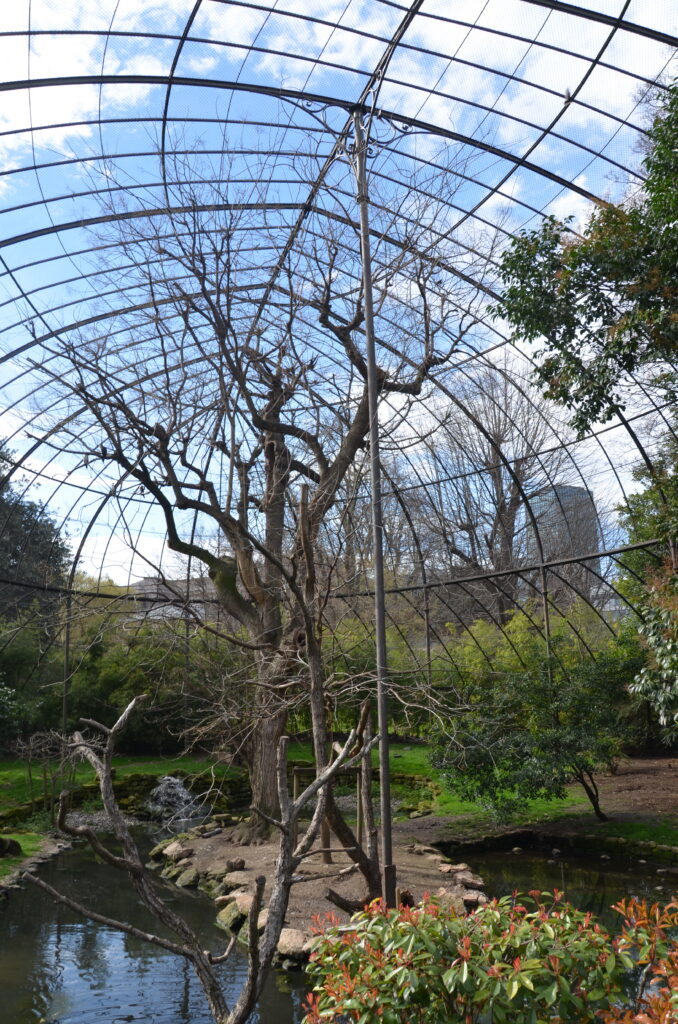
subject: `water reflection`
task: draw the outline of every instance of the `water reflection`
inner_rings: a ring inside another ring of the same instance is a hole
[[[536,852],[524,851],[519,854],[504,851],[467,856],[473,870],[482,876],[486,884],[486,892],[490,897],[507,895],[516,890],[526,892],[532,889],[551,891],[556,888],[565,893],[565,898],[581,909],[592,912],[610,928],[617,928],[621,917],[611,909],[612,904],[624,897],[635,896],[653,901],[663,899],[663,893],[655,890],[662,880],[651,866],[641,865],[631,858],[624,864],[593,858],[566,856],[551,857]]]
[[[211,1020],[201,989],[185,961],[130,936],[88,921],[53,903],[46,894],[28,885],[0,906],[0,1019],[11,1024],[209,1024]],[[94,862],[84,847],[65,852],[42,867],[41,876],[55,887],[108,916],[131,921],[142,929],[157,930],[155,922],[116,870]],[[253,1019],[261,1024],[295,1024],[302,1019],[301,1004],[306,988],[302,978],[272,975]],[[164,895],[188,920],[207,946],[218,951],[224,946],[225,934],[214,927],[214,905],[203,897],[168,888]],[[222,969],[225,986],[232,999],[245,975],[246,962],[238,950]]]

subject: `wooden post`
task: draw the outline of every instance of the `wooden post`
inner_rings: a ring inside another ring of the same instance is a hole
[[[356,767],[356,827],[358,844],[362,846],[363,838],[363,820],[364,818],[362,804],[362,766]]]
[[[330,850],[331,840],[330,826],[327,818],[324,818],[321,827],[321,845],[323,849],[322,859],[324,864],[333,864],[332,857]]]
[[[300,790],[299,777],[299,770],[296,765],[293,769],[293,801],[296,801],[299,795]],[[298,835],[298,819],[295,818],[293,826],[293,842],[296,847]]]

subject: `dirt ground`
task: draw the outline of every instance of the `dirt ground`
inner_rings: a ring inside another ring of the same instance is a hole
[[[652,820],[659,817],[668,817],[678,821],[678,758],[659,758],[655,759],[629,759],[622,762],[616,775],[602,776],[599,781],[602,808],[612,817],[619,820]]]
[[[621,762],[616,773],[596,776],[602,808],[611,821],[627,822],[634,821],[652,824],[660,820],[672,822],[678,827],[678,756],[671,758],[628,758]],[[450,842],[461,836],[469,836],[469,826],[464,818],[427,816],[419,819],[397,823],[396,830],[411,836],[419,842],[428,844],[440,841]],[[583,812],[575,816],[561,818],[548,824],[549,832],[589,832],[596,827],[597,821],[581,787],[575,786],[572,791],[581,797],[586,806]],[[487,828],[488,832],[502,830]]]
[[[364,881],[346,853],[337,848],[332,854],[332,864],[325,864],[321,853],[317,852],[305,859],[297,873],[297,882],[293,885],[285,925],[308,933],[314,916],[318,915],[322,918],[331,911],[342,920],[348,917],[325,898],[328,886],[347,899],[361,899],[364,895]],[[240,858],[245,859],[245,869],[240,873],[242,885],[251,888],[253,880],[260,874],[270,879],[273,873],[277,854],[276,840],[259,845],[245,847],[229,842],[230,831],[225,830],[221,835],[209,838],[186,840],[186,845],[192,849],[191,864],[200,872],[219,872],[219,866],[229,860]],[[440,868],[445,864],[440,854],[417,843],[412,834],[404,835],[396,824],[394,832],[394,856],[397,866],[399,888],[409,890],[416,902],[426,893],[437,894],[442,887],[455,893],[455,876]],[[466,886],[478,890],[480,880]]]
[[[612,820],[653,822],[673,820],[678,824],[678,759],[653,759],[630,759],[623,762],[615,775],[604,776],[599,779],[602,806]],[[395,822],[393,830],[394,852],[399,887],[410,890],[416,901],[426,892],[435,893],[441,888],[449,886],[453,878],[441,870],[441,860],[433,853],[420,849],[436,842],[449,842],[469,832],[463,819],[429,816]],[[360,898],[363,893],[362,879],[357,870],[351,870],[351,863],[346,853],[333,854],[331,866],[323,864],[321,855],[317,854],[305,860],[299,873],[304,879],[293,886],[286,922],[287,926],[307,931],[312,917],[332,911],[343,917],[324,897],[328,886],[348,898]],[[228,839],[230,833],[225,829],[220,835],[191,842],[193,849],[192,862],[200,872],[228,859],[242,857],[246,861],[244,884],[259,874],[272,877],[277,850],[275,842],[251,847],[234,846]],[[596,827],[596,819],[591,812],[549,823],[549,831],[590,831]]]

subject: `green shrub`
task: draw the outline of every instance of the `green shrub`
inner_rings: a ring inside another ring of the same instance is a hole
[[[462,1024],[520,1022],[524,1024],[598,1021],[598,1012],[609,1009],[621,993],[624,975],[634,964],[626,949],[617,949],[609,934],[590,916],[561,901],[559,895],[534,892],[528,897],[509,897],[492,901],[466,917],[427,899],[419,907],[385,911],[378,900],[345,926],[332,921],[319,933],[307,972],[316,980],[313,992],[308,998],[305,1024],[373,1024]]]

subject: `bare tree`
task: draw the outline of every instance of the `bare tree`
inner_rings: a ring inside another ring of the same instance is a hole
[[[363,849],[339,812],[330,787],[334,772],[350,757],[363,762],[363,801],[369,802],[369,744],[353,734],[332,762],[328,729],[328,685],[322,656],[328,598],[338,576],[330,536],[351,513],[343,498],[350,490],[370,429],[361,263],[356,226],[341,189],[317,192],[307,215],[291,227],[277,210],[228,184],[185,185],[202,177],[175,166],[174,184],[168,184],[157,207],[130,212],[123,203],[109,212],[117,234],[100,251],[116,254],[107,276],[115,301],[92,318],[99,327],[55,340],[56,350],[41,368],[54,382],[56,443],[87,467],[102,468],[135,557],[154,563],[144,543],[147,529],[163,530],[169,550],[207,569],[223,613],[219,625],[206,623],[242,651],[251,672],[239,701],[211,705],[212,718],[235,708],[250,776],[254,816],[239,838],[252,842],[274,827],[280,832],[280,848],[263,937],[257,942],[256,921],[261,885],[250,918],[250,973],[237,1007],[229,1010],[215,982],[211,957],[156,897],[111,794],[110,771],[113,745],[132,708],[108,731],[103,756],[80,734],[74,743],[97,769],[104,799],[124,852],[111,855],[92,834],[83,832],[101,856],[125,870],[143,901],[178,936],[171,949],[192,963],[219,1024],[246,1020],[279,937],[295,870],[326,820],[365,878],[367,900],[382,893],[373,817],[366,806],[366,843]],[[454,269],[454,247],[445,233],[450,187],[446,167],[420,191],[401,181],[398,218],[390,214],[388,201],[373,206],[375,305],[377,319],[378,387],[383,413],[382,432],[394,438],[416,404],[430,399],[433,373],[445,373],[449,358],[476,320],[466,274]],[[284,728],[290,707],[302,698],[310,710],[317,777],[297,801],[287,791]],[[303,804],[316,799],[311,825],[298,845],[293,838]],[[367,738],[371,731],[367,709],[361,719]]]
[[[575,468],[562,444],[564,426],[549,403],[526,384],[522,389],[505,356],[497,363],[473,368],[455,390],[456,404],[445,411],[443,423],[435,435],[435,448],[431,447],[430,472],[434,482],[426,489],[428,546],[437,553],[432,573],[443,579],[496,572],[496,576],[447,595],[463,619],[491,616],[502,623],[516,607],[521,584],[519,570],[524,566],[535,536],[529,505],[539,492],[564,482]]]
[[[170,207],[139,218],[120,219],[116,262],[125,268],[126,308],[106,319],[113,322],[106,334],[64,340],[53,376],[72,393],[69,419],[59,427],[69,450],[89,465],[96,459],[119,469],[113,488],[119,503],[144,502],[161,515],[168,548],[206,566],[224,611],[234,624],[231,641],[252,654],[253,676],[246,686],[249,723],[245,752],[257,816],[242,839],[255,840],[281,812],[274,755],[285,726],[290,696],[303,690],[310,707],[317,769],[327,766],[328,744],[322,653],[323,619],[330,576],[319,563],[322,533],[338,510],[342,486],[367,439],[369,416],[362,328],[364,312],[354,225],[340,205],[312,219],[294,249],[281,243],[282,233],[224,186],[203,184],[198,194],[177,175]],[[405,238],[385,225],[376,259],[376,305],[379,322],[379,387],[381,398],[398,397],[398,423],[425,391],[432,371],[444,365],[476,318],[458,313],[457,290],[469,288],[439,255],[444,242],[448,258],[451,244],[430,226],[437,221],[428,189],[428,218],[409,223]],[[364,871],[371,894],[378,890],[378,874],[342,820],[330,794],[327,816]],[[263,298],[259,260],[264,249],[271,264]],[[221,538],[217,550],[196,540],[211,531]]]

